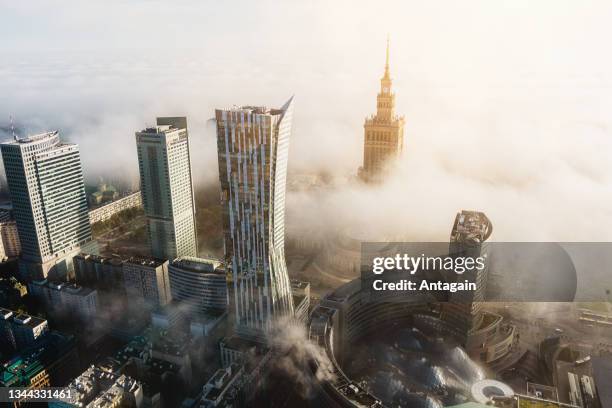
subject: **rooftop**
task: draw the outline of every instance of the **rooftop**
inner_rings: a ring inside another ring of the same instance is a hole
[[[140,131],[140,133],[149,134],[164,134],[173,132],[180,129],[174,127],[170,125],[158,125],[154,127],[148,127]]]
[[[105,257],[97,255],[81,253],[74,258],[77,259],[81,259],[101,264],[105,264],[120,265],[124,262],[122,259],[114,257]]]
[[[199,273],[210,273],[225,274],[225,271],[222,267],[222,263],[220,260],[211,258],[182,257],[181,257],[172,261],[171,265],[177,268],[192,272]]]
[[[472,242],[476,243],[483,242],[488,239],[492,232],[492,225],[490,221],[483,212],[471,211],[462,210],[461,212],[457,214],[451,235],[451,241],[456,242]]]
[[[25,314],[20,314],[14,317],[14,322],[34,328],[40,326],[41,324],[45,324],[46,320],[41,318],[36,317]]]
[[[0,319],[5,320],[7,320],[13,315],[13,311],[4,308],[0,308]]]
[[[295,280],[291,280],[291,286],[294,288],[300,289],[304,289],[310,285],[310,283],[309,282],[296,280],[294,279]]]
[[[59,291],[64,291],[73,295],[83,296],[87,296],[96,291],[97,290],[93,289],[77,285],[77,284],[65,282],[52,282],[44,279],[42,280],[32,281],[31,284]]]
[[[56,129],[56,131],[43,132],[43,133],[31,135],[23,138],[19,138],[15,140],[4,142],[1,144],[25,144],[35,142],[43,141],[47,139],[50,139],[59,135],[59,133]]]
[[[157,267],[167,262],[166,260],[157,258],[149,257],[137,256],[134,256],[125,261],[125,263],[129,264],[147,266],[156,268]]]
[[[71,391],[71,396],[69,402],[75,404],[100,407],[109,406],[115,406],[109,402],[122,397],[124,393],[133,393],[140,387],[140,383],[133,379],[124,375],[119,375],[91,365],[88,369],[70,383],[68,387]]]

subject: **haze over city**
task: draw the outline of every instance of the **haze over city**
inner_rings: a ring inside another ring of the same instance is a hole
[[[289,192],[287,202],[289,233],[303,226],[363,229],[375,224],[380,238],[400,236],[410,239],[444,240],[455,212],[462,207],[485,210],[496,226],[495,240],[610,240],[612,212],[611,166],[605,155],[612,150],[610,131],[612,57],[604,51],[612,9],[607,2],[531,2],[519,1],[501,6],[486,2],[371,2],[354,7],[352,2],[285,4],[272,2],[206,3],[187,1],[174,4],[152,1],[113,1],[92,5],[74,1],[2,2],[1,46],[0,119],[5,139],[10,138],[9,116],[13,116],[19,135],[57,128],[66,139],[80,144],[86,180],[94,183],[100,177],[122,177],[137,187],[134,132],[153,122],[156,115],[186,115],[189,119],[195,183],[198,187],[216,183],[217,170],[214,108],[253,103],[278,106],[295,93],[294,130],[290,148],[289,181],[298,174],[328,173],[331,187],[307,192]],[[398,112],[406,117],[404,155],[393,177],[383,186],[366,188],[345,179],[355,175],[362,159],[363,119],[374,111],[378,81],[383,71],[386,34],[391,38],[391,67]]]
[[[612,6],[608,1],[390,1],[315,0],[311,2],[179,0],[27,1],[0,0],[0,285],[0,403],[22,408],[34,402],[57,408],[120,406],[124,408],[348,407],[471,408],[603,408],[612,406],[612,173],[612,56],[607,52]]]

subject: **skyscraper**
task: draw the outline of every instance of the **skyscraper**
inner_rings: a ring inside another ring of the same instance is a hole
[[[225,245],[225,262],[233,283],[235,298],[234,310],[237,332],[242,335],[258,337],[265,333],[274,319],[280,316],[293,315],[293,307],[290,283],[286,266],[284,250],[284,231],[285,193],[289,140],[291,131],[293,103],[293,97],[280,109],[248,106],[225,110],[216,110],[217,137]]]
[[[187,126],[186,117],[175,117],[173,118],[157,118],[157,126],[136,133],[142,200],[146,217],[151,253],[153,257],[171,260],[181,256],[197,256],[197,242],[194,209],[194,200]]]
[[[60,277],[72,270],[72,256],[79,252],[80,246],[92,240],[79,151],[78,145],[61,142],[58,131],[54,131],[2,143],[1,148],[6,176],[22,248],[20,270],[31,277],[44,278],[51,273]]]
[[[492,224],[485,214],[481,212],[463,210],[457,214],[450,237],[449,252],[452,257],[467,257],[475,259],[483,256],[485,268],[476,268],[470,271],[466,271],[463,275],[458,275],[453,272],[451,277],[461,281],[466,280],[477,285],[475,291],[458,291],[451,294],[448,302],[442,305],[442,319],[446,321],[457,339],[469,352],[476,347],[480,346],[483,342],[478,336],[472,336],[478,331],[482,329],[483,318],[482,307],[485,297],[489,263],[488,258],[488,245],[486,241],[492,233]]]
[[[389,66],[389,40],[387,42],[385,71],[381,81],[380,91],[377,96],[377,113],[367,118],[364,125],[364,148],[363,165],[359,170],[360,176],[364,181],[371,182],[382,181],[386,164],[390,161],[395,159],[402,153],[404,137],[404,117],[395,115],[395,95],[392,91],[392,81]]]

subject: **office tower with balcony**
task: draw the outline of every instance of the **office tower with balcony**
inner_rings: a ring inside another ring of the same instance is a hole
[[[387,41],[386,60],[384,74],[381,79],[380,90],[377,96],[377,113],[367,118],[364,125],[364,144],[363,165],[359,170],[360,178],[367,182],[381,182],[384,178],[386,166],[401,155],[403,149],[404,135],[404,117],[397,116],[395,112],[395,95],[392,91],[392,82],[389,65],[389,41]]]
[[[1,148],[5,171],[21,246],[20,273],[29,278],[64,277],[72,272],[72,257],[80,251],[83,246],[91,242],[91,233],[79,149],[77,145],[61,142],[58,131],[54,131],[6,142],[1,144]]]
[[[225,246],[225,262],[234,292],[233,313],[238,334],[245,337],[263,338],[275,319],[284,316],[293,316],[294,308],[290,282],[285,261],[284,236],[285,193],[288,153],[293,107],[293,97],[279,109],[249,106],[238,108],[216,110],[218,158],[223,214],[223,223]]]
[[[187,124],[186,117],[173,117],[171,118],[157,118],[157,126],[148,128],[136,133],[142,200],[146,217],[151,255],[156,258],[172,260],[182,256],[197,256],[197,242],[194,209],[194,201]]]

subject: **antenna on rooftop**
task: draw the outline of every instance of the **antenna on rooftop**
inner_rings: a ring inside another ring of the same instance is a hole
[[[13,118],[12,114],[11,116],[10,114],[10,118],[11,132],[13,137],[16,142],[18,139],[15,133]]]

